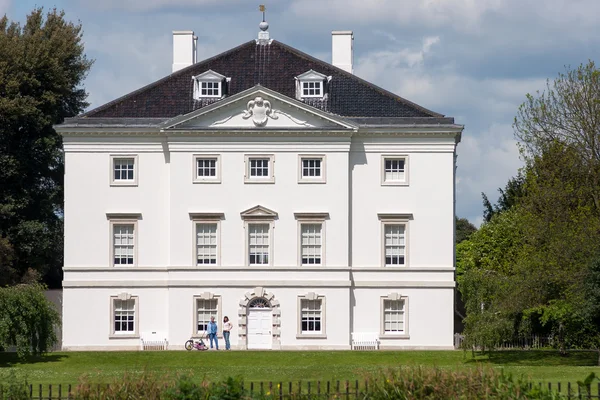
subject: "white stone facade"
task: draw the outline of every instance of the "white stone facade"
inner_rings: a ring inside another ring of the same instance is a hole
[[[65,250],[63,314],[63,350],[120,350],[141,348],[141,337],[153,331],[168,340],[168,349],[182,349],[187,338],[199,336],[198,321],[210,313],[218,319],[220,336],[223,316],[228,315],[234,326],[231,336],[232,349],[351,349],[351,332],[378,332],[382,348],[448,349],[453,347],[455,152],[463,126],[395,126],[383,128],[362,128],[264,88],[256,87],[156,127],[58,126],[65,148]],[[198,264],[198,223],[215,230],[205,234],[213,238],[214,264]],[[261,228],[266,264],[250,265],[250,230],[258,235],[256,224]],[[404,236],[404,250],[391,246],[388,254],[404,253],[399,264],[386,266],[386,235]],[[269,162],[268,176],[253,180],[249,169],[254,156]],[[302,157],[321,160],[319,177],[303,177]],[[386,181],[386,160],[402,160],[399,181]],[[307,265],[303,265],[302,234],[313,235],[316,228],[320,235],[320,246],[306,247]],[[198,176],[198,159],[214,160],[215,176]],[[115,179],[115,165],[125,159],[134,164],[118,169],[126,179]],[[248,308],[254,298],[266,299],[266,308]],[[130,237],[127,245],[115,244],[115,234]],[[304,232],[302,224],[313,224]],[[260,100],[269,102],[270,111]]]

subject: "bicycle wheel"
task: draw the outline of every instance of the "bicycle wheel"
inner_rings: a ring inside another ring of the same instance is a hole
[[[192,350],[194,346],[193,347],[194,343],[191,339],[187,341],[186,342],[184,346],[186,350],[190,351]]]

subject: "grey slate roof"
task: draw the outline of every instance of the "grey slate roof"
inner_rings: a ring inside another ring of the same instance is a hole
[[[326,99],[305,99],[305,103],[326,112],[343,117],[360,125],[369,126],[404,124],[453,124],[454,120],[420,106],[363,80],[349,73],[279,42],[273,41],[269,45],[258,44],[253,40],[228,51],[178,71],[144,87],[65,122],[63,126],[76,125],[127,126],[131,127],[154,126],[167,119],[188,113],[211,104],[216,100],[198,101],[193,99],[192,77],[210,69],[231,78],[228,87],[228,96],[241,92],[257,85],[261,85],[291,98],[295,98],[295,77],[311,69],[332,77],[326,88]]]

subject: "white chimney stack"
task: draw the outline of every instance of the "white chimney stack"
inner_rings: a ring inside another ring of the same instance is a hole
[[[350,73],[353,73],[353,31],[332,31],[332,63],[333,65]]]
[[[173,31],[173,56],[172,73],[194,64],[196,61],[196,51],[197,37],[195,36],[193,31]]]

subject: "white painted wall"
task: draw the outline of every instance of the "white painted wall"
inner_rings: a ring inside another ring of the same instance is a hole
[[[235,326],[231,339],[234,349],[245,346],[239,339],[240,300],[257,285],[267,288],[281,304],[281,349],[349,349],[351,331],[380,331],[380,297],[396,292],[409,297],[409,339],[383,339],[383,348],[451,348],[453,328],[453,175],[454,139],[422,136],[374,138],[365,136],[327,136],[271,137],[258,135],[217,137],[173,136],[167,138],[143,136],[65,136],[65,257],[63,345],[65,349],[114,349],[139,348],[140,339],[110,339],[110,297],[125,292],[139,297],[139,332],[167,331],[171,349],[179,349],[193,333],[194,297],[208,291],[222,297],[222,315],[228,315]],[[279,213],[275,222],[273,266],[257,268],[245,266],[245,234],[240,212],[259,204]],[[331,218],[326,221],[326,266],[317,268],[298,267],[298,225],[294,212],[328,212]],[[194,234],[189,212],[221,212],[226,216],[221,222],[221,266],[214,268],[193,265]],[[381,224],[377,213],[411,213],[408,242],[408,267],[397,269],[381,268]],[[114,267],[110,264],[110,231],[106,212],[139,213],[137,267]],[[313,292],[326,297],[326,339],[297,338],[298,296]],[[137,187],[110,187],[110,154],[137,154],[139,179]],[[274,154],[275,184],[244,184],[245,154]],[[409,186],[381,186],[381,154],[409,155]],[[192,183],[193,154],[221,154],[221,184]],[[321,154],[326,156],[326,184],[298,184],[299,154]]]

